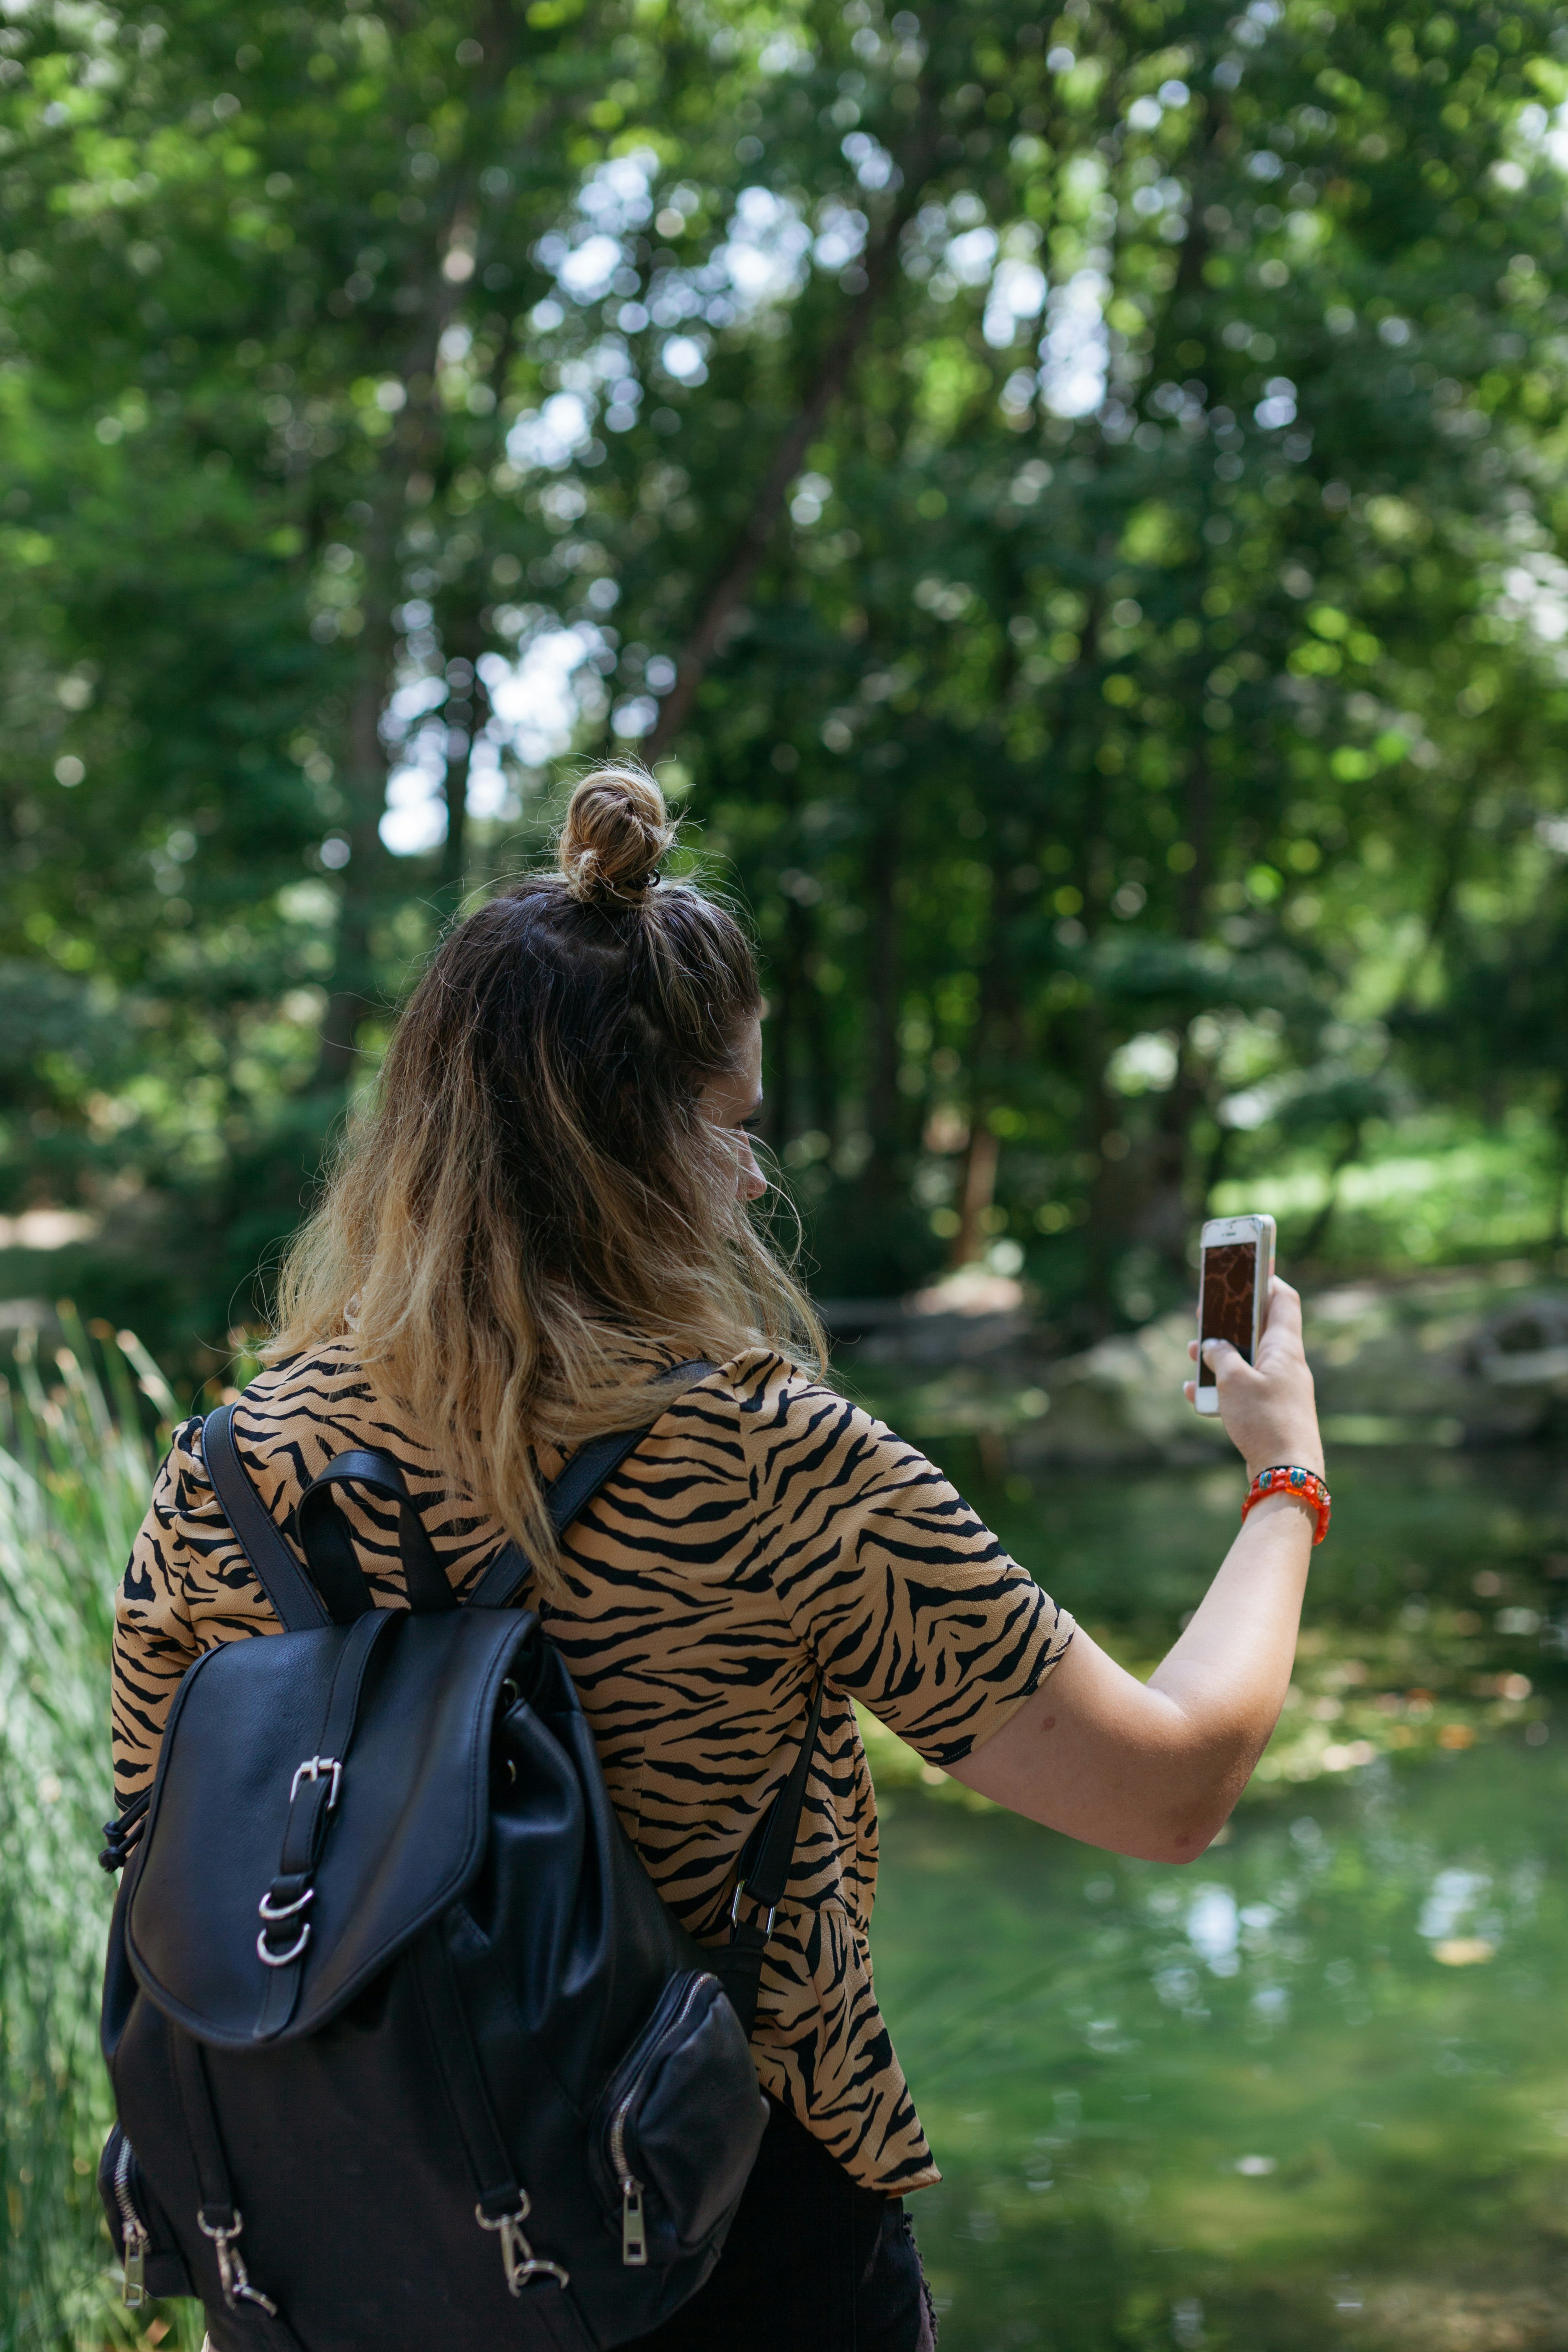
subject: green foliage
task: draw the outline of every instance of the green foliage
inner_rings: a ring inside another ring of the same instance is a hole
[[[109,2300],[110,2250],[93,2177],[113,2109],[98,2053],[97,2012],[110,1888],[93,1863],[110,1801],[103,1722],[114,1578],[144,1514],[155,1454],[145,1432],[146,1401],[170,1420],[174,1403],[150,1360],[130,1337],[92,1349],[81,1330],[69,1327],[47,1385],[26,1349],[18,1360],[19,1393],[8,1396],[0,1454],[0,1849],[6,1858],[0,1877],[0,2347],[8,2352],[63,2352],[68,2346],[140,2341]]]
[[[1558,1003],[1563,927],[1563,184],[1549,110],[1562,96],[1561,24],[1544,6],[1322,10],[1303,0],[1067,7],[1054,23],[1016,0],[959,7],[490,5],[458,7],[32,9],[0,30],[0,364],[6,896],[0,916],[0,1212],[74,1205],[98,1223],[68,1266],[78,1288],[216,1375],[410,970],[453,908],[540,846],[563,759],[642,742],[692,814],[691,852],[753,906],[769,961],[771,1139],[804,1205],[825,1291],[889,1288],[978,1254],[1039,1278],[1068,1325],[1146,1314],[1184,1280],[1186,1239],[1216,1184],[1316,1183],[1286,1245],[1329,1248],[1340,1171],[1384,1156],[1414,1112],[1456,1139],[1521,1117],[1544,1244],[1568,1127]],[[14,1254],[0,1275],[14,1291],[57,1284],[58,1265]]]

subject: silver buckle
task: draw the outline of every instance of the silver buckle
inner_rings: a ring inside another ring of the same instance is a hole
[[[237,2310],[239,2300],[254,2303],[274,2317],[278,2316],[277,2304],[249,2284],[247,2267],[235,2244],[243,2228],[243,2215],[236,2209],[231,2226],[226,2229],[209,2225],[198,2210],[198,2228],[215,2242],[225,2305],[232,2311]]]
[[[289,1803],[293,1802],[302,1780],[316,1781],[326,1772],[331,1775],[331,1785],[327,1802],[328,1812],[335,1811],[338,1803],[343,1766],[339,1759],[314,1756],[302,1761],[297,1768],[290,1784]]]
[[[732,1897],[730,1916],[732,1930],[739,1926],[739,1908],[742,1896],[748,1893],[744,1883],[738,1881]],[[763,1934],[770,1938],[778,1907],[776,1904],[769,1907]]]
[[[492,2220],[486,2217],[481,2207],[476,2205],[475,2217],[481,2229],[500,2233],[501,2255],[509,2290],[514,2297],[520,2296],[524,2287],[541,2277],[551,2277],[564,2290],[569,2284],[569,2273],[555,2263],[535,2256],[521,2226],[531,2211],[531,2201],[526,2190],[520,2190],[520,2202],[515,2213]]]

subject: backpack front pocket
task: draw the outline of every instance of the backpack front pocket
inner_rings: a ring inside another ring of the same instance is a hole
[[[98,2185],[110,2231],[123,2264],[122,2303],[127,2309],[141,2309],[150,2297],[189,2296],[195,2292],[167,2221],[153,2198],[129,2139],[118,2123],[114,2124],[99,2161]]]
[[[701,2248],[727,2227],[758,2153],[768,2114],[738,2019],[716,1976],[705,1971],[683,1971],[671,1978],[647,2024],[611,2078],[590,2133],[594,2157],[605,2188],[608,2221],[620,2233],[622,2265],[631,2268],[667,2263]]]

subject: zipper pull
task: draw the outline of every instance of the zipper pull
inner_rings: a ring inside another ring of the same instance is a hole
[[[623,2179],[623,2266],[646,2267],[647,2256],[643,2204],[642,2184],[628,2175]]]
[[[122,2303],[125,2308],[139,2309],[145,2304],[145,2258],[149,2244],[148,2233],[138,2221],[131,2221],[125,2225]]]

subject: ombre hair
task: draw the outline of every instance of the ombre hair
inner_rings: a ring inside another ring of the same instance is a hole
[[[635,766],[606,766],[576,786],[559,842],[559,869],[515,882],[458,924],[441,944],[397,1023],[372,1101],[352,1123],[319,1204],[284,1259],[269,1362],[346,1339],[382,1396],[408,1413],[458,1494],[500,1522],[527,1552],[546,1592],[556,1583],[556,1549],[531,1450],[655,1419],[670,1397],[641,1342],[716,1362],[761,1344],[821,1370],[823,1334],[804,1293],[738,1198],[736,1141],[701,1114],[705,1088],[736,1071],[748,1023],[762,1010],[755,952],[735,917],[692,884],[658,878],[674,835],[658,783]]]

